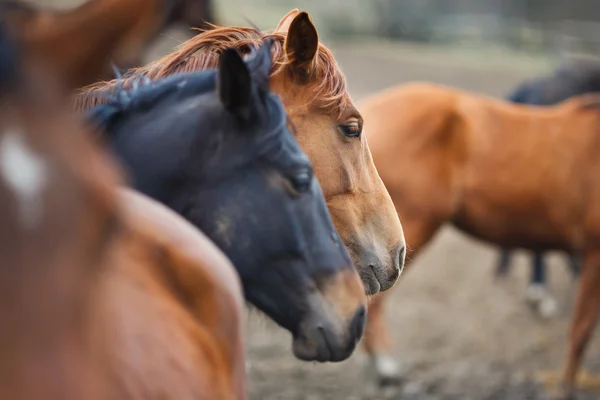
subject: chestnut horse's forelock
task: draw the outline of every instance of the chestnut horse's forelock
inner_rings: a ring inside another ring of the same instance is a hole
[[[182,43],[176,51],[160,59],[142,67],[131,69],[125,76],[125,86],[128,79],[143,76],[153,80],[177,73],[208,69],[217,68],[221,53],[228,48],[234,48],[242,54],[248,54],[254,49],[258,48],[264,39],[272,38],[274,43],[272,47],[273,61],[271,73],[272,77],[286,72],[286,66],[294,60],[285,53],[284,45],[286,34],[281,32],[266,33],[255,28],[245,27],[221,27],[212,24],[212,29],[205,31]],[[318,51],[310,70],[311,81],[315,82],[316,86],[310,89],[314,95],[312,100],[318,100],[320,105],[340,112],[350,102],[347,90],[346,80],[331,51],[324,44],[319,43]],[[72,102],[76,110],[84,110],[107,101],[100,93],[114,91],[118,84],[117,80],[96,83],[83,88]]]

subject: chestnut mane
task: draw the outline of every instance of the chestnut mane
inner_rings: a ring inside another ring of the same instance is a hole
[[[290,61],[286,56],[284,46],[286,34],[281,32],[267,33],[251,27],[220,27],[212,24],[213,29],[202,32],[196,36],[184,42],[172,53],[143,67],[135,68],[128,71],[121,82],[127,86],[127,81],[143,76],[153,80],[177,73],[208,69],[217,68],[221,53],[227,48],[234,48],[244,55],[259,47],[265,38],[272,38],[274,42],[272,47],[273,63],[271,73],[272,77],[283,72]],[[338,110],[345,106],[348,99],[346,81],[331,51],[320,42],[318,50],[310,72],[312,80],[317,83],[316,87],[311,87],[314,97],[326,106]],[[112,80],[93,84],[82,89],[74,99],[74,107],[79,111],[107,102],[102,93],[114,91],[118,85],[118,80]]]

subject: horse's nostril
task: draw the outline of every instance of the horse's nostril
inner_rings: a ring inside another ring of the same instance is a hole
[[[406,247],[404,245],[400,245],[398,249],[396,261],[397,261],[397,269],[401,271],[403,269],[405,258]]]
[[[354,338],[354,339],[358,341],[362,337],[366,320],[366,309],[364,305],[361,305],[357,310],[354,315],[352,319],[350,327],[350,331]]]

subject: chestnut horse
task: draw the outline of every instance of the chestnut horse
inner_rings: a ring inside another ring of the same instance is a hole
[[[374,166],[366,139],[362,133],[362,117],[354,105],[347,91],[345,78],[330,50],[319,42],[317,31],[307,13],[292,9],[280,22],[274,33],[268,34],[253,28],[235,27],[218,27],[200,34],[182,44],[177,51],[144,67],[132,70],[130,74],[155,79],[179,72],[216,68],[220,55],[226,48],[233,47],[244,55],[259,46],[263,38],[273,38],[273,61],[270,82],[272,90],[280,96],[293,125],[297,140],[312,162],[316,176],[322,187],[333,222],[360,273],[367,293],[372,294],[391,288],[399,277],[404,263],[405,251],[403,232],[389,195]],[[75,101],[76,108],[85,109],[102,102],[102,97],[89,95],[112,91],[118,86],[116,81],[89,86]]]
[[[200,229],[223,250],[235,266],[241,278],[247,300],[292,334],[294,355],[303,360],[342,361],[351,355],[364,330],[366,298],[360,279],[330,220],[320,187],[313,176],[311,165],[289,130],[287,116],[278,97],[269,91],[269,74],[271,67],[271,40],[244,62],[235,49],[228,49],[222,54],[219,69],[178,74],[114,93],[107,104],[98,106],[90,111],[90,116],[105,133],[105,137],[131,174],[134,188],[172,208]]]
[[[114,193],[121,180],[118,168],[91,143],[91,135],[67,109],[68,101],[60,90],[61,82],[50,82],[44,65],[19,58],[14,45],[0,25],[0,184],[1,225],[0,230],[0,320],[0,398],[32,400],[45,399],[138,399],[142,398],[205,399],[244,399],[243,300],[239,279],[226,257],[199,232],[175,214],[154,202],[134,193]],[[99,30],[86,45],[92,50],[101,50],[107,32]],[[95,68],[76,70],[81,78],[92,79]]]
[[[110,261],[99,282],[101,331],[105,334],[106,352],[105,363],[110,399],[245,399],[245,361],[243,341],[244,302],[240,281],[230,261],[208,238],[174,212],[145,196],[132,191],[122,190],[119,196],[119,214],[120,232],[115,238]]]
[[[472,236],[505,247],[521,247],[535,250],[556,249],[584,253],[584,261],[570,334],[570,344],[564,376],[565,393],[572,394],[576,375],[600,309],[600,196],[599,153],[600,99],[595,95],[576,97],[553,107],[531,107],[518,105],[433,84],[413,83],[389,89],[365,100],[361,105],[375,162],[402,219],[408,242],[414,255],[428,242],[443,224],[448,222]],[[388,360],[390,350],[384,341],[387,331],[382,319],[383,295],[371,306],[365,345],[373,358],[382,357]]]
[[[38,9],[16,0],[2,0],[0,4],[0,9],[4,12],[6,21],[10,29],[20,38],[25,50],[32,52],[43,59],[42,61],[59,71],[64,71],[69,85],[78,87],[114,76],[112,69],[100,62],[107,56],[107,51],[111,51],[110,58],[118,68],[127,68],[140,65],[142,52],[131,50],[146,47],[163,29],[176,22],[193,23],[202,29],[207,27],[198,17],[211,9],[209,0],[91,0],[71,10],[65,11]],[[96,34],[99,29],[104,29],[106,43],[94,53],[85,44],[90,42],[90,36]],[[76,72],[89,70],[94,69],[92,79],[83,80]],[[112,45],[115,40],[120,41],[118,46]]]
[[[98,368],[98,341],[91,316],[96,298],[94,289],[97,275],[102,268],[110,237],[113,232],[116,206],[110,187],[118,182],[116,169],[107,163],[74,126],[59,113],[50,92],[18,62],[13,45],[2,26],[0,34],[0,347],[0,398],[33,400],[50,399],[102,399],[102,382]]]

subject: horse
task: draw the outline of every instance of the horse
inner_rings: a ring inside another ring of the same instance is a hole
[[[83,138],[70,138],[73,126],[60,118],[42,85],[27,73],[18,61],[15,47],[2,26],[0,32],[0,176],[0,349],[0,398],[36,400],[41,399],[100,399],[102,380],[98,378],[98,342],[89,315],[95,304],[94,278],[103,265],[103,254],[107,245],[107,235],[113,228],[112,219],[115,207],[108,183],[117,182],[117,174]],[[80,168],[84,159],[88,168]]]
[[[124,181],[118,164],[92,141],[92,134],[68,108],[65,83],[45,72],[45,65],[23,57],[0,22],[0,226],[0,352],[0,397],[15,399],[99,399],[110,398],[245,399],[245,368],[243,342],[243,298],[240,281],[231,264],[215,245],[178,215],[144,196],[116,187]],[[100,29],[85,46],[101,51],[107,32]],[[96,69],[84,67],[77,75],[90,79]]]
[[[580,60],[576,62],[567,63],[560,65],[550,75],[534,78],[526,81],[517,86],[507,97],[510,101],[521,104],[542,105],[553,105],[561,102],[571,97],[587,93],[596,92],[600,92],[600,62],[596,60]]]
[[[362,335],[365,318],[366,295],[360,279],[331,222],[319,184],[315,179],[310,162],[289,130],[287,116],[280,101],[269,89],[269,75],[271,67],[271,40],[244,61],[235,49],[226,50],[221,57],[219,69],[174,75],[148,83],[117,91],[108,102],[89,111],[88,117],[99,130],[132,177],[132,187],[173,209],[207,235],[230,259],[240,275],[247,301],[292,334],[294,355],[301,360],[340,361],[350,356]]]
[[[515,103],[534,105],[554,105],[574,96],[596,92],[600,92],[600,64],[596,61],[589,60],[560,65],[552,74],[523,82],[508,95],[507,99]],[[558,308],[556,300],[549,292],[546,286],[546,267],[543,261],[543,253],[533,252],[533,265],[530,283],[526,293],[526,298],[535,308],[539,315],[543,317],[550,317],[555,315]],[[496,271],[496,276],[503,276],[508,273],[511,255],[510,249],[502,249]],[[578,258],[574,255],[568,255],[569,266],[574,277],[578,276],[580,267]]]
[[[345,79],[331,51],[319,41],[318,33],[308,14],[295,9],[284,16],[273,33],[268,34],[255,28],[237,27],[215,27],[209,31],[203,32],[185,42],[174,52],[144,67],[134,69],[125,75],[125,82],[113,81],[100,83],[86,87],[74,99],[74,109],[83,110],[104,102],[103,96],[93,95],[114,91],[121,83],[127,86],[127,79],[143,76],[153,80],[176,73],[216,67],[220,56],[226,48],[231,47],[246,55],[264,39],[273,38],[273,61],[270,77],[270,86],[281,98],[294,129],[296,139],[313,164],[315,175],[320,183],[334,224],[348,250],[361,276],[367,295],[390,289],[400,276],[405,258],[405,243],[401,225],[388,193],[375,168],[366,138],[362,133],[362,118],[348,94]]]
[[[179,6],[173,18],[174,22],[185,26],[189,35],[193,36],[200,31],[209,30],[216,24],[218,24],[218,20],[215,13],[213,0],[184,0]],[[142,65],[138,63],[137,65]]]
[[[522,106],[430,83],[412,83],[392,88],[371,96],[359,105],[364,118],[375,163],[401,217],[407,239],[415,256],[443,224],[450,223],[471,236],[504,247],[522,247],[538,251],[557,249],[572,252],[581,252],[584,256],[575,309],[571,322],[569,350],[564,371],[564,393],[570,396],[574,391],[575,378],[600,308],[600,222],[597,208],[600,195],[595,184],[600,178],[595,172],[600,167],[598,159],[600,112],[598,95],[593,94],[576,97],[552,107]],[[371,306],[365,341],[372,357],[382,356],[389,361],[388,348],[382,347],[381,335],[388,335],[380,312],[385,297],[379,296]],[[410,175],[400,173],[406,170],[413,171]]]
[[[167,27],[179,21],[197,24],[201,28],[208,28],[198,17],[213,14],[204,14],[211,11],[210,0],[91,0],[71,10],[65,11],[36,8],[17,0],[2,0],[0,4],[0,8],[5,14],[6,23],[16,37],[20,39],[23,48],[34,53],[47,65],[65,73],[64,79],[69,79],[68,85],[79,87],[115,76],[109,64],[99,62],[105,57],[106,49],[111,49],[110,60],[121,69],[141,65],[141,52],[132,50],[139,48],[145,48]],[[100,26],[107,31],[104,47],[94,54],[84,44],[89,42],[90,36],[98,31],[96,26]],[[74,72],[95,68],[92,79],[84,80]],[[111,44],[116,40],[120,41],[118,47]],[[90,66],[81,66],[85,61]],[[72,61],[71,65],[64,60]],[[72,32],[79,32],[78,36]]]
[[[128,399],[220,399],[245,400],[244,303],[241,281],[231,263],[219,248],[200,231],[173,211],[146,196],[131,190],[118,189],[120,234],[115,240],[109,263],[99,283],[100,310],[97,314],[102,324],[101,330],[105,337],[105,368],[109,386],[107,398]]]

